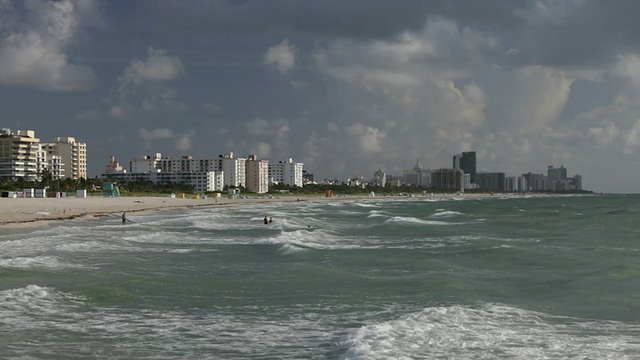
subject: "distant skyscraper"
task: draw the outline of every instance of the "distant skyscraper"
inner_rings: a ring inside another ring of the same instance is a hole
[[[431,173],[432,179],[432,185],[435,189],[450,190],[460,191],[460,192],[464,191],[464,172],[460,169],[439,169],[435,170]]]
[[[404,170],[403,177],[404,184],[407,185],[422,187],[431,187],[431,170],[427,169],[424,169],[420,163],[418,158],[416,164],[412,169]]]
[[[381,170],[383,169],[379,168],[374,174],[373,181],[373,185],[376,186],[381,187],[385,187],[386,185],[386,173]]]
[[[567,169],[563,166],[562,165],[558,168],[554,168],[553,166],[548,166],[547,175],[549,181],[555,181],[566,180],[567,178]]]
[[[471,179],[471,183],[476,183],[476,154],[475,150],[470,152],[463,152],[459,154],[453,156],[453,169],[461,169],[466,174],[470,174]]]

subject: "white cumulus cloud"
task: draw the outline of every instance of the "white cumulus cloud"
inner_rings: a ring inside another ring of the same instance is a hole
[[[270,47],[264,56],[264,62],[266,65],[273,66],[282,74],[285,74],[294,68],[296,60],[296,54],[298,50],[294,45],[290,44],[288,40],[284,40],[283,42],[277,45]]]
[[[604,146],[613,144],[615,140],[617,140],[620,135],[620,129],[611,121],[607,120],[602,126],[598,127],[592,127],[588,129],[588,137],[595,142],[598,146]]]
[[[132,60],[117,80],[120,84],[117,90],[117,96],[110,110],[111,116],[118,118],[126,118],[136,111],[150,111],[162,109],[181,109],[185,107],[177,101],[177,90],[160,85],[165,82],[177,79],[184,74],[185,70],[181,59],[177,57],[168,55],[166,51],[149,48],[147,54],[147,58],[143,60],[137,59]]]
[[[97,78],[90,66],[72,62],[67,50],[74,41],[74,37],[78,32],[82,22],[82,16],[91,12],[89,8],[96,7],[95,2],[86,0],[82,1],[53,1],[31,0],[24,3],[28,14],[27,21],[21,23],[4,21],[0,30],[4,30],[0,42],[0,83],[10,85],[17,85],[33,87],[47,90],[62,91],[84,90],[90,88],[96,83]]]

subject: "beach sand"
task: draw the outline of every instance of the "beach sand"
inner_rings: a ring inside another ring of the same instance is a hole
[[[108,216],[120,217],[123,212],[132,213],[148,212],[176,208],[185,208],[201,206],[218,206],[236,204],[248,204],[266,202],[325,201],[358,200],[404,199],[408,197],[388,196],[379,196],[371,197],[364,195],[357,195],[326,197],[315,195],[299,195],[279,196],[256,196],[236,198],[225,197],[200,199],[163,197],[111,197],[91,196],[83,198],[70,197],[58,198],[0,198],[0,228],[18,228],[44,226],[54,221],[63,221],[81,218]],[[410,197],[427,198],[493,197],[492,195],[482,194],[471,195],[467,194],[430,194]]]
[[[54,221],[70,220],[80,218],[107,216],[121,216],[123,212],[130,213],[156,211],[174,208],[186,208],[200,206],[216,206],[234,204],[268,202],[306,201],[312,199],[324,199],[320,197],[299,197],[285,196],[238,198],[232,199],[224,197],[201,199],[161,197],[96,197],[81,198],[72,197],[60,198],[0,198],[0,228],[7,227],[25,227],[42,226]]]

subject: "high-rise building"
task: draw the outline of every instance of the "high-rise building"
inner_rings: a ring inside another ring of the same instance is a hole
[[[303,170],[303,163],[294,163],[291,158],[286,161],[279,161],[276,163],[269,163],[269,177],[271,182],[275,184],[282,183],[285,185],[293,185],[301,187],[303,186],[302,174]]]
[[[14,180],[18,178],[24,178],[25,180],[34,181],[40,179],[44,154],[42,153],[39,139],[35,137],[35,131],[31,130],[17,130],[15,134],[9,129],[2,129],[0,132],[0,177],[10,178]]]
[[[567,169],[563,166],[562,165],[558,168],[556,168],[552,166],[548,166],[547,175],[548,180],[551,181],[557,181],[566,180],[567,178]]]
[[[314,175],[313,173],[309,173],[307,170],[303,170],[303,184],[313,184],[314,182]]]
[[[245,163],[246,171],[246,189],[252,192],[259,193],[264,193],[268,192],[269,178],[268,168],[269,168],[269,160],[259,160],[257,155],[249,155]]]
[[[476,183],[476,154],[475,150],[470,152],[463,152],[459,154],[453,156],[453,169],[460,169],[466,174],[470,174],[471,183]]]
[[[543,174],[537,174],[529,172],[530,173],[522,174],[522,176],[525,180],[527,187],[525,190],[530,191],[545,191],[548,189],[547,184],[547,176]]]
[[[224,182],[225,186],[232,187],[246,187],[246,170],[245,166],[246,158],[235,158],[233,152],[229,152],[223,155],[219,155],[219,159],[221,163],[220,167],[224,174]]]
[[[403,181],[405,185],[408,185],[422,187],[432,187],[431,175],[432,171],[429,169],[424,169],[418,158],[416,164],[412,169],[404,170],[403,175]]]
[[[476,184],[479,189],[490,190],[500,192],[505,191],[505,173],[499,172],[488,172],[484,173],[482,172],[476,174]]]
[[[115,160],[115,156],[110,156],[109,158],[109,162],[106,166],[105,168],[105,172],[106,174],[113,173],[120,173],[125,172],[125,171],[119,163]]]
[[[41,148],[45,151],[47,158],[54,156],[59,156],[64,167],[63,172],[63,178],[77,179],[82,178],[87,179],[87,152],[85,143],[77,142],[74,137],[57,137],[55,141],[50,143],[43,143]]]
[[[464,172],[460,169],[439,169],[435,170],[431,173],[432,177],[432,185],[435,189],[448,190],[460,191],[460,192],[464,191]]]
[[[515,176],[511,176],[513,177],[506,177],[505,180],[505,191],[510,192],[519,192],[526,191],[527,189],[525,178],[521,176],[517,177]]]
[[[373,186],[381,187],[385,187],[386,185],[386,173],[381,170],[383,169],[379,168],[374,174],[373,181]]]

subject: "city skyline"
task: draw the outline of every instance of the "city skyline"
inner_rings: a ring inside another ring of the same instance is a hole
[[[149,151],[206,158],[227,151],[240,151],[267,159],[295,158],[318,178],[368,176],[381,167],[390,173],[402,173],[405,160],[419,158],[431,168],[450,168],[451,155],[476,149],[479,171],[501,171],[511,175],[552,164],[570,164],[571,172],[583,175],[588,189],[598,192],[640,193],[640,102],[640,45],[634,40],[640,27],[634,16],[640,9],[639,2],[493,0],[478,2],[447,0],[394,2],[373,0],[365,3],[354,1],[303,2],[279,0],[266,2],[238,1],[180,2],[176,1],[12,0],[0,2],[0,104],[3,109],[3,128],[36,130],[40,139],[71,136],[87,144],[88,176],[100,174],[110,154],[120,159]]]

